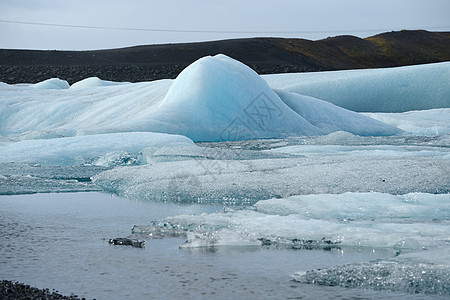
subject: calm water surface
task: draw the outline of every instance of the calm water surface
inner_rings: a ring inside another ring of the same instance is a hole
[[[275,299],[307,299],[324,297],[342,299],[369,299],[376,298],[393,299],[428,298],[422,295],[408,295],[302,284],[292,281],[290,276],[296,272],[350,263],[367,261],[382,257],[389,257],[393,253],[376,253],[356,251],[340,251],[275,249],[256,247],[225,247],[212,250],[180,250],[179,246],[184,242],[183,238],[148,239],[146,248],[110,245],[106,239],[129,236],[133,225],[143,225],[170,215],[208,213],[223,209],[219,206],[195,205],[181,205],[152,202],[138,202],[97,192],[87,193],[43,194],[8,196],[0,196],[0,279],[16,280],[37,287],[55,289],[64,295],[74,293],[81,297],[101,299]]]

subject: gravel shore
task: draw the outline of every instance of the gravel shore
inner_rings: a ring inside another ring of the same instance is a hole
[[[65,296],[60,294],[56,290],[51,291],[48,289],[40,289],[29,286],[18,282],[5,280],[0,280],[0,298],[4,300],[10,300],[33,299],[86,299],[84,298],[80,298],[76,295]]]

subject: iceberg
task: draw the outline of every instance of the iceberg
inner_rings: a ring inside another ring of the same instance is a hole
[[[280,74],[261,77],[245,65],[223,55],[201,58],[188,67],[174,80],[134,83],[114,83],[91,77],[70,86],[62,80],[52,79],[38,84],[10,85],[0,82],[0,195],[49,192],[98,191],[117,194],[134,200],[171,202],[148,206],[154,216],[147,224],[133,226],[131,239],[161,238],[167,236],[184,236],[187,241],[179,248],[188,249],[230,247],[284,249],[294,250],[323,249],[336,254],[366,252],[378,260],[360,263],[359,259],[343,262],[338,259],[327,265],[323,262],[293,275],[295,281],[402,292],[448,295],[450,184],[450,129],[448,101],[448,63],[392,69],[300,74]],[[336,105],[340,93],[347,95],[342,106],[370,112],[358,113]],[[307,85],[323,93],[323,100],[307,93]],[[168,205],[169,214],[150,208]],[[396,113],[408,108],[427,109]],[[102,222],[96,219],[94,223],[102,231]],[[125,219],[136,220],[133,212]],[[299,271],[295,265],[289,274]]]
[[[22,139],[65,137],[120,132],[156,132],[183,135],[195,141],[225,141],[321,135],[342,130],[361,135],[391,135],[401,133],[401,130],[358,113],[354,113],[321,100],[281,91],[273,91],[262,78],[247,66],[224,55],[203,57],[189,66],[174,80],[163,80],[145,83],[116,83],[104,81],[97,78],[89,78],[73,84],[69,89],[66,84],[54,79],[36,85],[48,88],[56,86],[62,89],[44,91],[24,86],[0,85],[0,134],[3,138]]]
[[[214,57],[205,57],[188,66],[175,80],[159,107],[161,120],[166,123],[178,124],[185,135],[196,141],[244,140],[249,139],[302,135],[317,135],[323,133],[296,113],[285,104],[281,100],[255,72],[248,67],[224,55],[218,55]]]
[[[258,74],[243,64],[224,55],[217,55],[213,57],[203,57],[189,66],[177,77],[158,108],[159,112],[157,119],[165,123],[178,124],[177,131],[172,133],[185,135],[195,141],[214,141],[245,140],[263,138],[274,138],[311,135],[320,135],[339,130],[348,130],[353,133],[365,135],[392,135],[402,132],[396,128],[314,98],[306,98],[301,96],[280,91],[277,95]]]
[[[415,110],[425,110],[441,108],[450,108],[450,62],[412,66],[389,68],[322,72],[266,75],[262,76],[272,89],[279,89],[321,99],[350,110],[358,112],[383,112],[388,113],[403,112]]]

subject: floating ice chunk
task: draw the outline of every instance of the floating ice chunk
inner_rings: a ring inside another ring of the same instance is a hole
[[[32,87],[39,89],[67,89],[69,88],[69,84],[67,81],[59,79],[60,78],[52,78],[32,85]]]
[[[129,133],[117,133],[48,139],[34,140],[27,140],[10,143],[5,143],[0,146],[1,153],[0,162],[27,162],[38,163],[48,165],[74,165],[92,162],[96,162],[100,165],[112,163],[118,158],[113,151],[125,151],[131,153],[136,157],[139,152],[147,147],[164,145],[172,143],[183,143],[189,145],[194,143],[187,137],[160,133],[140,132],[131,132]]]
[[[100,172],[105,170],[105,168],[94,166],[82,166],[72,167],[68,166],[64,167],[58,166],[45,166],[34,164],[25,164],[14,162],[16,163],[0,163],[0,195],[7,195],[37,193],[64,192],[99,191],[101,190],[90,182],[90,177]]]
[[[359,288],[416,294],[426,294],[450,296],[450,278],[448,270],[449,265],[440,265],[420,263],[401,263],[394,259],[357,264],[353,264],[329,268],[313,270],[305,272],[298,272],[292,276],[294,280],[303,283],[307,283],[328,286],[337,286],[349,288]],[[433,255],[433,253],[427,253],[427,255]],[[434,254],[441,255],[438,252]]]
[[[182,248],[209,248],[229,246],[237,246],[241,247],[256,246],[258,247],[261,246],[261,242],[257,239],[248,237],[244,238],[241,233],[237,233],[230,230],[224,229],[220,231],[220,235],[216,232],[205,233],[193,232],[186,232],[187,239],[185,243],[179,247]]]
[[[298,282],[331,286],[339,286],[351,288],[359,288],[399,292],[415,294],[421,293],[448,296],[450,295],[450,277],[448,272],[450,259],[450,247],[444,246],[429,250],[421,250],[410,253],[401,253],[400,255],[390,259],[357,264],[352,264],[336,267],[298,272],[292,275],[293,279]]]
[[[341,195],[316,195],[259,201],[254,207],[197,215],[179,215],[152,222],[151,226],[134,226],[133,232],[143,234],[158,233],[159,237],[166,235],[170,236],[175,235],[188,234],[188,241],[182,247],[213,247],[225,245],[237,245],[244,246],[252,244],[279,246],[297,249],[306,248],[364,247],[375,248],[388,248],[393,250],[418,249],[440,245],[449,245],[447,232],[450,195],[410,194],[403,196],[396,196],[380,193],[346,193]],[[393,212],[383,216],[383,211]],[[278,200],[281,207],[276,206]],[[369,198],[361,201],[365,197]]]
[[[72,89],[79,89],[97,87],[112,86],[126,84],[129,82],[117,82],[102,80],[97,77],[90,77],[74,83],[69,87]]]
[[[344,108],[359,112],[402,112],[414,110],[424,110],[438,108],[450,108],[450,62],[403,67],[361,70],[284,74],[264,75],[262,76],[268,83],[271,88],[284,90],[314,97],[327,101]]]

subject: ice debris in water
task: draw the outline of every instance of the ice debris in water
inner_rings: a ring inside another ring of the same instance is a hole
[[[145,246],[145,241],[141,240],[126,238],[112,238],[114,239],[109,239],[109,243],[115,245],[127,245],[139,248],[144,248]]]
[[[324,269],[320,269],[297,273],[292,276],[295,281],[303,283],[331,286],[339,286],[349,288],[359,288],[397,292],[416,294],[420,293],[450,296],[450,276],[448,265],[439,265],[419,263],[401,263],[394,261],[377,261],[364,263],[340,266]]]
[[[324,202],[320,199],[322,195],[306,196],[298,196],[287,199],[277,199],[261,201],[252,207],[200,215],[180,215],[153,222],[149,225],[133,226],[133,233],[159,237],[187,235],[187,243],[182,247],[212,247],[226,245],[244,245],[253,244],[286,247],[296,249],[309,249],[318,248],[327,249],[341,247],[388,248],[393,250],[418,249],[448,244],[446,231],[448,224],[448,207],[450,203],[450,195],[412,194],[394,197],[385,204],[383,200],[391,195],[376,193],[347,193],[342,195],[324,195]],[[369,199],[360,202],[358,212],[353,212],[359,200],[365,197]],[[398,212],[383,216],[381,211],[398,210]],[[279,200],[281,208],[275,205]],[[299,205],[294,204],[298,199]]]

